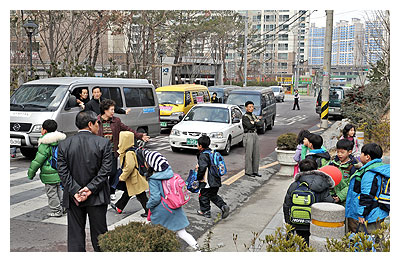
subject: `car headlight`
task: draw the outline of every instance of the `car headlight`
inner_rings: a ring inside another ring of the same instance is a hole
[[[41,124],[33,126],[32,133],[40,133],[42,128],[42,125]]]
[[[210,133],[209,137],[212,138],[223,138],[223,132],[214,132]]]
[[[180,133],[180,131],[176,129],[172,129],[170,134],[172,135],[179,136],[180,136],[181,131]]]
[[[183,112],[175,112],[170,115],[172,116],[179,116],[177,117],[182,116],[183,118],[184,114]]]

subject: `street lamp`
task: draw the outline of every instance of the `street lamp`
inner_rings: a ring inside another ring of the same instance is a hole
[[[32,42],[32,36],[34,32],[38,27],[39,26],[32,21],[33,20],[28,20],[28,22],[23,25],[24,29],[25,29],[29,39],[30,45],[30,77],[32,77]]]
[[[160,79],[160,88],[162,85],[162,78],[163,68],[162,64],[163,60],[163,55],[164,57],[165,53],[162,49],[160,50],[159,50],[158,54],[160,58],[161,64]]]

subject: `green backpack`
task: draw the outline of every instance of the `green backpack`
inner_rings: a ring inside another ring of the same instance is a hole
[[[292,224],[305,225],[309,225],[311,221],[311,205],[315,203],[317,200],[315,193],[311,190],[306,182],[301,182],[297,181],[297,186],[295,190],[291,194],[291,198],[292,204],[290,210],[290,221]]]

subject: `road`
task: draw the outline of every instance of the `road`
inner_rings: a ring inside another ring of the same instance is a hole
[[[10,251],[66,251],[67,220],[65,216],[58,218],[49,218],[45,215],[50,211],[47,205],[47,198],[45,194],[44,187],[37,176],[31,181],[27,179],[27,172],[30,162],[19,154],[17,158],[10,161]],[[281,133],[292,132],[297,133],[302,129],[308,129],[314,126],[319,122],[319,118],[315,111],[315,97],[302,96],[300,103],[301,110],[292,110],[293,100],[292,96],[287,96],[284,103],[277,103],[277,115],[274,127],[263,135],[259,135],[260,141],[261,166],[260,170],[261,178],[254,178],[243,176],[244,162],[244,147],[233,146],[230,155],[224,157],[227,164],[228,174],[223,177],[223,185],[220,190],[220,194],[231,207],[231,212],[235,212],[245,202],[249,200],[253,192],[266,183],[273,173],[273,169],[277,170],[279,166],[274,158],[274,150],[276,146],[276,139]],[[184,150],[177,153],[171,151],[168,141],[168,131],[163,131],[161,135],[151,139],[147,147],[151,150],[155,150],[165,155],[174,171],[186,179],[189,170],[196,165],[196,151]],[[208,219],[197,215],[198,203],[197,195],[191,193],[191,199],[185,207],[185,211],[191,224],[187,229],[196,239],[206,232],[218,219],[219,209],[212,205],[212,218]],[[107,222],[110,230],[116,226],[131,221],[145,221],[139,216],[142,211],[139,202],[132,198],[122,214],[118,214],[110,208],[107,214]],[[89,234],[87,229],[87,251],[92,250]],[[117,191],[117,199],[123,192]]]

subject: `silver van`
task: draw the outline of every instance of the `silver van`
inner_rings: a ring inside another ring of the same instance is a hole
[[[121,120],[125,124],[135,130],[149,134],[151,136],[156,136],[160,134],[159,106],[154,86],[150,84],[144,79],[96,78],[98,77],[61,77],[59,78],[51,78],[32,81],[23,84],[13,93],[10,99],[10,146],[20,147],[22,154],[27,157],[33,157],[36,151],[38,144],[38,139],[41,135],[41,125],[47,119],[54,119],[58,124],[58,131],[64,132],[68,136],[75,134],[78,130],[75,124],[75,118],[77,114],[81,109],[76,102],[77,91],[81,89],[87,89],[91,99],[93,87],[101,87],[102,99],[107,98],[115,101],[116,105],[125,109],[132,108],[128,115],[124,115],[116,114]]]

